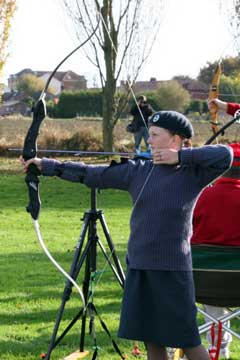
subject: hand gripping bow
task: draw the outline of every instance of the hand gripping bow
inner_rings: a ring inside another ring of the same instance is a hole
[[[32,122],[28,130],[24,143],[22,155],[25,161],[33,158],[37,155],[37,138],[39,134],[39,130],[42,122],[46,115],[46,107],[44,99],[49,85],[52,79],[59,68],[69,57],[84,45],[88,42],[95,33],[99,24],[99,20],[97,25],[92,33],[84,42],[79,45],[64,58],[56,67],[50,75],[42,92],[36,104],[33,108],[33,117]],[[37,167],[31,163],[27,170],[27,174],[25,179],[28,189],[29,198],[29,202],[26,209],[31,215],[36,233],[41,246],[48,257],[52,262],[58,269],[77,289],[82,300],[84,309],[85,309],[85,299],[83,294],[81,290],[77,284],[61,267],[50,254],[45,245],[42,238],[38,221],[40,211],[41,203],[39,193],[39,180],[38,176],[41,174]]]

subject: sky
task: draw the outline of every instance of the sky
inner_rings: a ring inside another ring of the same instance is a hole
[[[150,56],[139,76],[138,80],[148,80],[152,77],[162,80],[167,80],[177,75],[185,75],[195,78],[206,63],[218,60],[222,57],[231,56],[237,56],[239,50],[227,21],[227,3],[232,0],[223,0],[226,7],[220,14],[217,0],[165,0],[165,7],[157,40]],[[17,0],[18,8],[14,18],[8,50],[9,56],[4,69],[4,82],[6,83],[10,74],[14,74],[25,68],[30,68],[34,70],[49,71],[53,70],[63,57],[75,47],[78,43],[74,33],[62,13],[61,0]],[[63,65],[60,70],[72,70],[86,77],[88,81],[88,86],[92,85],[93,79],[97,76],[97,72],[87,60],[81,49]]]

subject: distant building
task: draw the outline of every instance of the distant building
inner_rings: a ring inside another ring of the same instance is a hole
[[[31,110],[26,102],[22,101],[22,99],[20,95],[17,91],[13,91],[11,92],[7,92],[2,95],[2,101],[0,104],[0,116],[3,116],[15,114],[21,114],[26,116],[30,116]]]
[[[176,77],[175,80],[179,82],[182,86],[185,89],[189,92],[192,98],[192,99],[199,100],[206,100],[208,96],[209,90],[209,86],[204,83],[194,79],[192,79],[188,77]]]
[[[0,116],[4,116],[16,114],[21,114],[25,116],[30,116],[31,112],[31,110],[27,104],[21,101],[15,100],[10,100],[12,101],[3,102],[0,106]]]
[[[27,104],[23,100],[23,95],[17,91],[17,83],[20,78],[25,75],[30,74],[35,76],[41,79],[45,83],[46,83],[51,73],[50,71],[34,71],[30,69],[24,69],[19,72],[15,74],[10,75],[8,79],[8,91],[2,95],[2,102],[0,105],[0,114],[1,116],[19,113],[23,115],[30,115],[31,110]],[[57,97],[64,91],[78,91],[83,89],[87,89],[87,81],[84,76],[76,74],[75,72],[68,70],[70,71],[57,71],[51,81],[50,86],[52,93],[53,97],[55,97],[54,101],[57,101]]]
[[[208,95],[209,87],[205,84],[194,79],[192,79],[188,77],[177,77],[171,80],[157,80],[157,79],[153,77],[148,81],[136,81],[132,86],[135,93],[138,94],[143,93],[143,94],[147,91],[154,91],[158,90],[161,86],[165,85],[174,80],[179,82],[182,87],[189,92],[193,100],[194,99],[201,99],[206,100],[206,99]],[[123,90],[123,91],[128,88],[128,83],[125,81],[121,81],[120,85],[119,90]]]
[[[167,83],[169,81],[162,81],[155,79],[157,78],[152,77],[149,81],[136,81],[133,85],[132,87],[135,93],[143,93],[147,91],[154,91],[158,89],[163,83]],[[121,90],[125,90],[129,86],[127,81],[123,81],[123,79],[120,83],[120,85],[119,89]]]
[[[88,88],[87,87],[87,81],[84,76],[76,74],[75,72],[68,70],[70,71],[57,71],[51,81],[50,87],[53,91],[54,95],[57,96],[63,91],[69,90],[70,91],[76,91]],[[10,75],[8,82],[8,87],[11,92],[16,91],[17,87],[17,81],[23,76],[27,74],[35,75],[37,77],[41,79],[46,83],[51,73],[50,71],[34,71],[30,69],[24,69],[19,72],[15,74]]]

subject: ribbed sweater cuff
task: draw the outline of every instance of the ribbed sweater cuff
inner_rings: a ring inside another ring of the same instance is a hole
[[[191,165],[193,162],[193,154],[191,150],[192,149],[183,149],[179,151],[179,157],[181,166],[182,165]]]

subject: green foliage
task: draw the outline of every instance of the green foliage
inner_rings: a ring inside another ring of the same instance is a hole
[[[227,57],[223,59],[222,58],[221,63],[222,72],[225,76],[233,78],[238,77],[239,77],[240,71],[240,58],[238,57]],[[198,80],[204,82],[202,83],[208,84],[210,83],[213,77],[213,75],[218,63],[218,61],[216,61],[212,63],[207,61],[207,65],[202,68],[198,76]]]
[[[222,70],[225,76],[235,77],[236,75],[240,73],[240,60],[239,56],[237,57],[228,57],[222,60]]]
[[[46,102],[47,111],[47,115],[52,118],[55,118],[57,115],[57,107],[53,100],[50,100]]]
[[[59,102],[56,104],[52,100],[47,103],[47,107],[48,115],[51,117],[58,118],[56,117],[68,118],[82,116],[102,116],[102,90],[98,89],[94,90],[83,90],[76,92],[68,92],[66,91],[61,94],[59,98]],[[124,92],[116,92],[114,98],[114,112],[115,120],[122,118],[126,116],[129,96]]]
[[[240,80],[239,75],[235,77],[231,77],[223,75],[222,74],[219,87],[221,96],[221,100],[229,102],[240,102]],[[238,94],[238,96],[235,96],[235,94]]]
[[[54,108],[54,114],[56,117],[69,118],[80,116],[102,116],[102,90],[82,90],[78,92],[63,92],[60,96],[58,104]]]
[[[197,78],[200,81],[208,85],[211,83],[215,69],[216,69],[217,65],[218,62],[216,61],[213,63],[207,62],[207,65],[205,66],[201,69],[200,70],[199,74]]]
[[[18,79],[17,86],[17,90],[21,93],[23,94],[26,99],[33,98],[31,99],[37,100],[45,84],[43,80],[32,74],[26,74],[22,76]]]
[[[197,113],[201,115],[204,113],[208,112],[208,109],[206,101],[202,100],[191,100],[190,104],[189,105],[186,110],[186,113]]]
[[[155,108],[159,110],[169,110],[169,109],[177,111],[182,112],[184,113],[187,107],[189,106],[191,98],[187,90],[184,89],[177,81],[173,80],[171,81],[161,85],[158,90],[153,93],[152,95],[154,104],[156,103]]]

